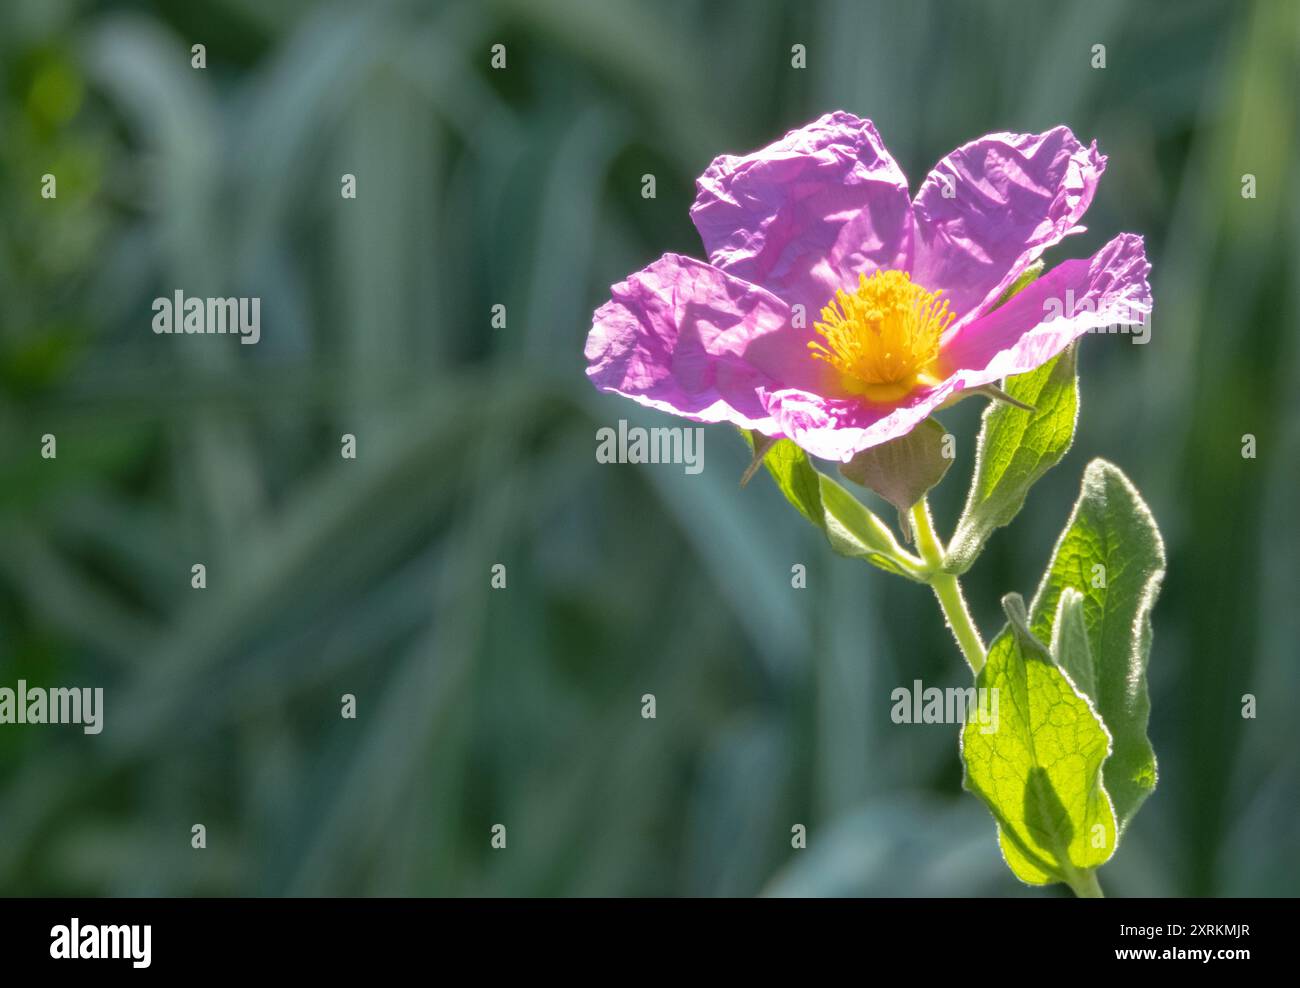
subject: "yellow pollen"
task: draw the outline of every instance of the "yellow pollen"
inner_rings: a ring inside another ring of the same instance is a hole
[[[941,335],[955,317],[939,291],[931,292],[912,282],[907,272],[880,270],[869,277],[860,275],[858,288],[851,294],[841,289],[821,311],[821,319],[813,327],[825,342],[809,342],[813,358],[827,362],[842,374],[844,388],[875,401],[893,401],[906,395],[920,383],[930,383],[930,370],[938,358]]]

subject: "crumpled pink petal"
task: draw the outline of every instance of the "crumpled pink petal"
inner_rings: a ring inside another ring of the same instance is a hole
[[[881,267],[906,269],[910,261],[912,221],[907,181],[871,122],[842,111],[828,114],[759,151],[744,156],[720,155],[697,181],[697,196],[690,212],[713,265],[769,290],[791,305],[803,304],[810,323],[838,289],[856,283],[859,272],[871,273]]]
[[[598,389],[619,393],[644,405],[701,422],[728,422],[769,434],[777,430],[760,399],[760,391],[782,385],[745,356],[749,350],[764,343],[777,347],[777,364],[785,361],[781,336],[789,334],[790,311],[786,304],[765,290],[731,276],[699,260],[675,254],[669,254],[611,288],[612,299],[596,311],[585,349],[588,376]],[[801,360],[810,364],[805,350]]]
[[[1150,265],[1145,255],[1143,237],[1121,233],[1090,258],[1067,260],[1016,294],[1009,302],[955,332],[943,345],[940,357],[941,369],[968,389],[1040,367],[1080,336],[1093,329],[1117,325],[1138,325],[1151,312]]]
[[[1085,149],[1068,128],[1061,126],[1040,134],[993,133],[962,146],[940,161],[921,185],[913,205],[916,229],[912,278],[932,291],[943,290],[958,318],[950,332],[981,316],[1043,251],[1079,228],[1076,224],[1091,202],[1106,161],[1093,144]]]
[[[780,433],[814,456],[833,461],[847,462],[860,452],[908,433],[942,405],[960,389],[960,379],[951,378],[932,388],[914,392],[897,405],[887,406],[867,404],[859,400],[832,397],[799,389],[777,390],[764,396],[764,404]]]

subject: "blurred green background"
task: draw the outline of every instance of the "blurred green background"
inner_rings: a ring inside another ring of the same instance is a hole
[[[619,421],[677,424],[589,388],[580,355],[591,314],[614,282],[668,250],[702,254],[687,214],[695,179],[716,153],[749,151],[832,108],[872,117],[915,188],[942,153],[985,132],[1069,125],[1110,157],[1088,226],[1047,258],[1083,257],[1122,230],[1146,235],[1156,301],[1150,344],[1090,336],[1081,347],[1083,417],[1074,448],[965,580],[983,633],[995,632],[1000,594],[1032,591],[1091,457],[1117,461],[1150,500],[1170,549],[1150,671],[1160,784],[1101,878],[1110,895],[1290,895],[1300,891],[1300,562],[1300,437],[1298,80],[1300,5],[1290,2],[815,2],[531,0],[462,3],[7,0],[0,24],[0,684],[104,686],[106,729],[0,726],[0,894],[1033,895],[999,861],[991,817],[961,786],[955,727],[892,725],[890,691],[901,684],[963,685],[967,673],[927,591],[832,554],[764,477],[738,491],[746,453],[732,429],[707,429],[705,471],[595,464],[595,429]],[[262,342],[152,334],[150,301],[176,291],[262,297]],[[970,470],[963,459],[934,497],[941,532],[951,529]],[[970,401],[944,418],[969,452],[979,409]],[[808,590],[790,589],[791,563],[808,566]],[[340,718],[340,694],[357,695],[358,719]],[[357,175],[358,199],[340,198],[341,174]],[[357,435],[357,460],[340,458],[341,434]],[[193,563],[206,563],[208,589],[190,589]],[[58,199],[39,197],[42,174],[57,175]],[[808,826],[808,849],[791,850],[791,826]],[[190,849],[192,824],[207,826],[207,850]],[[57,435],[57,460],[39,457],[43,434]],[[507,589],[490,589],[489,569],[506,564]],[[641,719],[642,694],[655,693],[658,719]],[[1241,718],[1242,694],[1258,697],[1258,719]],[[507,45],[507,69],[488,67],[495,43]],[[507,825],[507,849],[489,847],[493,824]],[[807,45],[807,69],[790,68],[794,43]],[[206,44],[207,69],[190,67],[193,43]],[[657,199],[640,197],[644,173],[657,176]],[[1241,197],[1244,173],[1256,175],[1258,198]],[[1091,68],[1092,45],[1106,44],[1106,68]]]

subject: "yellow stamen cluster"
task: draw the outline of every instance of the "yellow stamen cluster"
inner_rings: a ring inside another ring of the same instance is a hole
[[[821,311],[821,320],[813,325],[825,342],[809,342],[813,358],[826,361],[843,375],[843,386],[874,401],[892,401],[905,395],[926,378],[939,353],[940,337],[954,318],[940,292],[929,292],[913,282],[905,271],[879,270],[869,277],[860,275],[858,288],[851,294],[841,289]]]

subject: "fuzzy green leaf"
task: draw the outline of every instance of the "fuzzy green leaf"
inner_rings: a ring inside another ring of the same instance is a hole
[[[1060,881],[1075,885],[1083,875],[1107,861],[1116,845],[1116,823],[1110,800],[1102,784],[1102,765],[1110,749],[1110,739],[1100,719],[1053,661],[1048,651],[1028,630],[1023,599],[1011,593],[1002,600],[1009,624],[992,643],[976,682],[978,689],[997,690],[997,715],[992,725],[971,717],[961,733],[966,788],[981,797],[997,821],[1002,850],[1009,867],[1024,883],[1043,884]]]
[[[1011,522],[1020,510],[1032,485],[1063,457],[1072,443],[1078,411],[1076,346],[1072,346],[1034,371],[1006,379],[1004,387],[1010,396],[1035,408],[1029,412],[1004,402],[992,401],[985,410],[977,443],[974,474],[966,503],[945,556],[945,569],[956,574],[967,571],[994,530]]]
[[[1056,662],[1071,679],[1079,691],[1095,701],[1096,693],[1096,671],[1089,640],[1081,592],[1067,586],[1060,594],[1057,610],[1052,629],[1051,652]]]
[[[1090,671],[1066,668],[1078,687],[1091,698],[1113,738],[1113,751],[1105,766],[1105,782],[1123,830],[1157,782],[1156,758],[1146,733],[1150,707],[1146,674],[1151,642],[1151,613],[1165,570],[1164,547],[1155,521],[1139,493],[1119,468],[1103,460],[1094,460],[1085,471],[1081,492],[1033,602],[1031,627],[1036,635],[1055,644],[1071,637],[1086,636]]]

